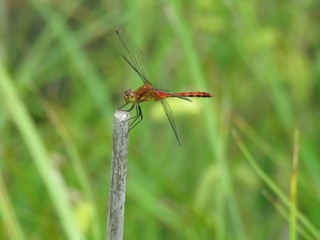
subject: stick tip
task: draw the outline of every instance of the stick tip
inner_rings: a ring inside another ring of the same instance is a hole
[[[120,121],[125,121],[129,119],[130,117],[129,112],[127,111],[120,110],[116,110],[114,115],[115,115],[116,118]]]

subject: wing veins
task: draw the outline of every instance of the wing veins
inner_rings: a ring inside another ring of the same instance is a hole
[[[144,74],[143,76],[143,73],[142,73],[135,67],[133,63],[132,63],[127,59],[125,55],[121,54],[122,56],[131,67],[139,76],[144,82],[146,82],[151,85]]]
[[[130,65],[138,74],[144,82],[149,84],[152,85],[147,78],[146,70],[143,66],[142,61],[142,53],[138,46],[134,43],[126,33],[121,30],[122,29],[116,28],[116,32],[125,51],[131,61],[132,62],[128,61],[129,59],[125,57],[125,59]]]
[[[178,142],[179,146],[181,146],[181,143],[179,138],[178,135],[172,111],[168,103],[163,99],[160,101],[162,105],[168,119],[172,129]]]

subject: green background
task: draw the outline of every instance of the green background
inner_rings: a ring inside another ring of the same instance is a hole
[[[215,0],[183,1],[76,1],[0,0],[0,7],[0,214],[0,239],[105,239],[113,113],[123,102],[122,96],[125,89],[136,89],[143,83],[121,56],[121,45],[114,31],[115,27],[122,27],[145,53],[154,84],[160,88],[175,91],[207,91],[215,96],[209,99],[196,99],[191,103],[177,99],[168,99],[173,111],[182,147],[177,142],[159,103],[154,102],[142,103],[144,120],[130,133],[124,239],[315,239],[319,236],[320,218],[320,165],[319,158],[320,136],[319,115],[320,99],[319,2],[306,0],[286,1]],[[294,159],[299,161],[295,174],[293,170]]]

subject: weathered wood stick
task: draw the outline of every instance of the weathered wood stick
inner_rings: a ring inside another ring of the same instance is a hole
[[[128,146],[129,120],[131,115],[126,111],[121,111],[117,110],[114,115],[113,132],[112,154],[111,161],[110,173],[109,194],[108,206],[107,227],[107,240],[123,240],[124,215],[125,203],[126,181],[127,166]]]

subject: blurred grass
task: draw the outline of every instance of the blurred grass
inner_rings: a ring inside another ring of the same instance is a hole
[[[177,100],[171,101],[183,147],[178,146],[166,119],[160,116],[158,103],[143,104],[144,121],[130,133],[127,197],[125,220],[125,239],[268,239],[295,238],[290,229],[297,229],[297,239],[316,239],[320,220],[319,199],[320,179],[319,146],[320,133],[318,123],[319,115],[320,67],[318,18],[319,4],[315,1],[268,1],[264,2],[240,1],[123,1],[23,1],[1,1],[0,80],[0,142],[0,179],[1,239],[80,239],[103,239],[105,234],[112,118],[114,110],[122,104],[122,92],[128,88],[136,89],[142,82],[120,56],[121,47],[114,33],[115,26],[121,26],[146,53],[154,78],[150,80],[161,88],[177,91],[207,91],[213,93],[214,99],[200,99],[186,105]],[[296,195],[297,202],[296,225],[290,219],[290,179],[292,172],[293,133],[296,128],[300,131],[299,160]],[[233,128],[238,134],[236,138],[230,137]]]

